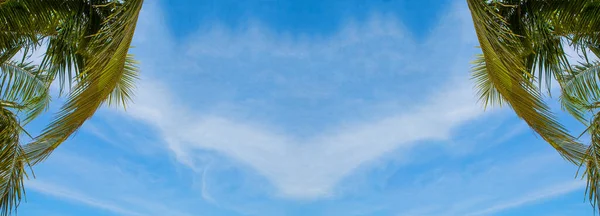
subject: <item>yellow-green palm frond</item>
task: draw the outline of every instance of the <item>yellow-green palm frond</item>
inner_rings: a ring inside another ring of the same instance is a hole
[[[131,99],[138,74],[137,63],[128,52],[135,30],[143,0],[32,0],[0,0],[0,69],[2,73],[0,79],[0,115],[0,136],[2,148],[0,152],[0,212],[1,216],[9,215],[16,207],[24,194],[23,187],[24,169],[30,161],[34,164],[43,160],[91,117],[100,106],[105,103],[125,106]],[[49,125],[30,143],[22,147],[19,142],[19,135],[26,132],[20,127],[46,110],[50,102],[49,85],[57,79],[60,92],[68,95],[67,101]],[[10,60],[19,52],[23,53],[23,63],[30,51],[41,47],[47,45],[45,55],[39,67]],[[24,121],[19,122],[19,118],[24,116]]]
[[[473,73],[480,98],[485,104],[494,103],[507,104],[538,134],[551,145],[567,160],[585,166],[583,177],[587,178],[588,188],[587,193],[591,203],[596,206],[600,198],[600,193],[596,186],[600,184],[599,159],[600,134],[598,116],[600,89],[598,85],[598,62],[590,62],[586,55],[589,51],[600,57],[600,0],[507,0],[490,1],[480,0],[467,0],[471,12],[483,55],[476,60]],[[587,127],[585,133],[592,135],[592,142],[588,147],[580,143],[558,122],[542,99],[541,86],[546,85],[549,93],[552,79],[558,80],[561,90],[560,101],[562,108]],[[568,43],[582,52],[586,62],[575,65],[568,61],[563,45]]]
[[[96,7],[114,7],[113,12],[102,22],[102,26],[97,34],[93,35],[86,46],[90,55],[86,56],[84,65],[78,77],[78,81],[72,90],[66,103],[56,117],[35,141],[29,144],[25,148],[29,157],[33,163],[42,161],[59,145],[80,127],[86,120],[90,118],[101,105],[108,100],[115,98],[124,102],[131,94],[133,86],[133,77],[137,70],[134,65],[128,53],[135,30],[136,24],[143,1],[139,0],[126,1],[117,7],[111,4],[104,5]]]
[[[115,85],[114,89],[107,99],[109,105],[122,106],[125,108],[127,104],[131,101],[134,94],[135,83],[139,76],[139,69],[135,60],[131,54],[128,54],[125,63],[122,76]]]
[[[472,63],[474,65],[472,69],[472,79],[474,80],[477,91],[477,95],[479,96],[479,101],[483,102],[484,107],[495,105],[501,106],[505,103],[503,98],[501,94],[497,90],[494,85],[494,84],[488,75],[487,68],[484,56],[480,54],[476,58]]]
[[[485,64],[485,71],[474,71],[481,76],[483,72],[489,89],[481,93],[501,95],[503,102],[511,107],[515,112],[522,119],[545,140],[550,144],[566,159],[574,163],[579,163],[585,152],[585,146],[577,142],[557,120],[543,100],[541,92],[533,83],[534,75],[528,70],[528,66],[524,58],[529,52],[523,45],[519,35],[513,33],[504,17],[500,15],[496,9],[484,1],[478,0],[467,0],[471,12],[475,29],[479,40]],[[498,98],[493,95],[483,95],[479,94],[483,98]]]

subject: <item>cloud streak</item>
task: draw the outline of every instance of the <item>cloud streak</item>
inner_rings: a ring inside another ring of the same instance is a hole
[[[463,31],[447,32],[446,25],[462,26],[469,24],[459,12],[465,9],[457,6],[456,11],[452,11],[436,33],[418,47],[397,22],[377,15],[363,26],[349,25],[331,39],[317,41],[292,39],[270,32],[259,25],[251,24],[241,33],[217,27],[191,38],[181,47],[187,55],[174,62],[183,62],[180,77],[197,80],[198,84],[181,89],[171,89],[168,85],[148,77],[141,85],[136,101],[126,114],[156,127],[180,162],[198,170],[205,163],[204,156],[195,153],[210,150],[233,159],[255,170],[276,186],[279,196],[297,199],[313,199],[331,196],[337,183],[361,166],[399,149],[406,151],[419,142],[449,139],[453,130],[463,124],[481,116],[482,112],[472,96],[471,84],[462,76],[452,76],[468,70],[466,64],[457,67],[453,60],[466,63],[469,55],[462,58],[450,58],[450,62],[441,62],[424,56],[448,58],[446,51],[436,52],[433,48],[446,40],[446,36],[467,37]],[[376,111],[372,104],[395,104],[379,114],[366,114],[363,120],[345,120],[349,116],[330,114],[352,108],[345,105],[350,101],[362,101],[363,112]],[[262,107],[275,114],[262,116],[285,119],[295,116],[291,121],[279,124],[262,120],[260,115],[253,118],[240,118],[239,113],[263,112]],[[411,78],[422,77],[419,82],[439,83],[439,86],[417,91],[405,89],[417,86],[401,77]],[[307,125],[303,128],[319,128],[311,133],[293,133],[276,128],[294,128],[294,124]],[[465,44],[458,45],[457,51],[471,53],[470,40],[463,40]],[[443,69],[414,63],[427,61],[451,66]],[[402,95],[415,94],[402,100],[394,99],[398,94],[387,94],[391,91],[404,91]],[[155,62],[156,56],[142,56],[142,62]],[[321,118],[305,122],[300,116]],[[224,80],[220,73],[228,73],[232,80]],[[229,112],[218,104],[232,104]],[[156,25],[140,32],[155,32]],[[142,44],[169,40],[163,39],[153,42],[143,38]],[[156,68],[141,66],[152,74]],[[292,103],[283,107],[277,105],[288,100]],[[385,82],[395,76],[398,83]],[[190,103],[190,92],[198,92]],[[367,79],[368,85],[359,84],[362,78]],[[352,95],[356,88],[366,91]],[[422,76],[428,73],[438,76]],[[246,91],[255,91],[250,96]],[[322,124],[329,121],[337,124]],[[240,98],[233,103],[232,98]],[[176,98],[173,94],[183,95]]]
[[[585,188],[587,182],[579,180],[571,181],[555,185],[549,188],[537,191],[533,193],[527,194],[522,197],[515,199],[502,202],[485,209],[467,215],[489,215],[493,214],[510,209],[520,207],[529,204],[553,198],[566,194]]]
[[[49,184],[44,182],[38,181],[27,181],[27,188],[36,191],[36,192],[75,202],[81,203],[89,206],[104,210],[121,215],[130,216],[141,216],[146,215],[141,213],[129,210],[126,208],[113,203],[110,203],[93,198],[84,194],[78,193],[63,187],[59,185]]]
[[[398,114],[375,121],[346,126],[305,140],[298,140],[283,134],[277,134],[266,128],[250,123],[237,121],[218,116],[208,116],[180,115],[189,112],[177,108],[163,107],[151,102],[156,101],[169,101],[169,96],[161,97],[165,92],[156,93],[152,92],[140,93],[138,102],[128,112],[136,118],[144,120],[157,126],[172,149],[183,162],[193,167],[197,166],[196,161],[203,158],[194,158],[193,152],[200,150],[213,150],[246,164],[271,180],[278,188],[283,196],[302,199],[309,199],[329,195],[334,185],[358,167],[398,148],[408,148],[420,141],[449,139],[452,129],[481,115],[481,109],[474,102],[469,88],[464,85],[452,85],[452,89],[430,98],[428,103],[413,108],[408,112]],[[143,89],[161,89],[155,86],[144,86]],[[153,98],[148,104],[144,104],[146,96]]]
[[[94,159],[97,154],[86,154],[83,150],[76,153],[63,151],[54,153],[52,158],[48,160],[36,170],[36,179],[29,180],[25,184],[26,188],[38,193],[99,209],[119,215],[135,216],[148,215],[167,215],[190,216],[181,204],[189,198],[185,196],[177,196],[177,201],[170,201],[175,200],[171,192],[178,189],[163,180],[162,174],[158,174],[130,160],[123,160],[113,154],[104,152],[102,160]],[[154,171],[159,170],[154,166]],[[172,182],[176,179],[168,179]]]

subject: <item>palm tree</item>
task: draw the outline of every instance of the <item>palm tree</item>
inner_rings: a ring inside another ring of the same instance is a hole
[[[102,104],[124,105],[130,100],[138,72],[136,63],[128,52],[135,31],[137,20],[144,0],[0,0],[0,81],[0,161],[0,215],[10,215],[17,207],[24,194],[23,180],[27,175],[26,168],[44,160],[63,142],[89,119]],[[29,135],[22,126],[47,110],[50,101],[49,86],[57,80],[61,95],[67,95],[67,100],[55,117],[40,134],[32,137],[31,142],[24,144],[20,139],[22,134]],[[34,65],[29,61],[32,50],[46,48],[42,62],[38,65]],[[15,60],[17,53],[24,55],[23,59]]]
[[[593,207],[600,199],[600,193],[597,189],[600,183],[600,113],[598,109],[600,105],[600,62],[590,60],[590,56],[600,57],[600,1],[596,0],[467,0],[482,52],[474,62],[473,75],[480,99],[486,105],[507,105],[565,159],[585,168],[581,176],[587,178],[587,195]],[[589,145],[583,144],[557,121],[556,117],[544,101],[544,96],[550,94],[552,80],[556,80],[560,89],[560,101],[562,108],[587,127],[584,133],[592,136]],[[581,52],[582,62],[569,62],[565,50],[565,45],[573,47]]]

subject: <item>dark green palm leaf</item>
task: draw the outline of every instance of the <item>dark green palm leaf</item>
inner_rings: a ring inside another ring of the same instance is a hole
[[[21,127],[17,118],[12,112],[0,106],[0,192],[0,215],[7,216],[12,214],[12,213],[17,207],[25,194],[23,183],[27,175],[26,169],[28,165],[25,153],[19,141],[19,136],[23,130]]]

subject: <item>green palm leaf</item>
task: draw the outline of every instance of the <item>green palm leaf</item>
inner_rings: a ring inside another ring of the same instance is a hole
[[[510,29],[506,20],[491,6],[480,0],[467,0],[483,54],[480,64],[485,63],[485,71],[480,67],[476,67],[474,73],[479,76],[475,78],[484,81],[486,90],[480,92],[480,97],[488,100],[501,101],[510,106],[520,118],[524,121],[545,140],[550,144],[566,159],[578,164],[585,153],[585,146],[577,142],[557,120],[543,100],[541,93],[532,81],[535,77],[527,70],[528,66],[523,58],[528,52],[521,43],[520,36],[514,34]],[[497,99],[499,94],[503,100]]]
[[[583,176],[587,178],[588,186],[587,193],[591,203],[595,206],[600,197],[597,187],[600,183],[599,146],[597,114],[588,115],[598,109],[598,70],[597,63],[574,66],[567,60],[563,45],[567,41],[585,54],[590,51],[598,56],[600,52],[598,40],[600,25],[600,5],[598,0],[527,0],[501,0],[497,1],[467,0],[483,54],[474,62],[473,75],[481,99],[486,104],[507,104],[538,134],[551,145],[567,160],[586,167]],[[578,142],[557,120],[543,100],[541,89],[544,80],[549,92],[552,79],[558,80],[561,88],[561,107],[589,128],[585,131],[592,136],[592,143],[588,147]]]
[[[0,91],[0,107],[3,115],[0,123],[3,149],[0,153],[0,194],[0,215],[9,215],[17,206],[24,193],[22,186],[22,179],[27,176],[23,169],[30,162],[37,163],[48,157],[50,153],[72,134],[104,103],[124,106],[131,99],[138,70],[135,60],[128,53],[143,0],[43,0],[0,0],[0,69],[2,73]],[[67,101],[47,128],[30,143],[22,147],[18,139],[19,135],[26,132],[20,127],[46,110],[51,99],[48,90],[49,84],[58,79],[61,93],[69,94]],[[24,53],[24,60],[30,51],[41,47],[43,45],[48,45],[40,67],[10,60],[19,52]],[[24,121],[20,122],[17,116],[21,116],[24,111]]]
[[[19,110],[27,111],[26,112],[24,123],[27,123],[48,109],[51,99],[49,92],[49,83],[44,81],[46,80],[45,75],[40,72],[38,68],[30,63],[21,63],[13,61],[8,61],[0,64],[0,85],[3,89],[0,89],[0,99],[4,101],[11,101],[20,104]]]
[[[23,183],[24,183],[24,179],[27,175],[26,168],[28,164],[25,153],[19,141],[19,134],[23,131],[16,116],[10,111],[0,106],[0,191],[0,215],[6,216],[11,214],[16,209],[25,193]]]
[[[106,100],[117,99],[123,102],[130,97],[133,87],[132,83],[135,76],[136,70],[128,52],[134,34],[137,21],[143,1],[139,0],[126,1],[115,10],[104,22],[99,32],[92,37],[88,44],[88,52],[95,55],[87,55],[83,69],[80,73],[78,82],[70,94],[67,102],[52,122],[35,141],[24,147],[32,163],[37,163],[48,157],[52,151],[87,121]],[[111,7],[111,5],[105,5],[104,7]]]

